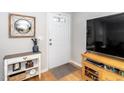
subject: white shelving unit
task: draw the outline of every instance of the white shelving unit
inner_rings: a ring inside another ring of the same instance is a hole
[[[35,76],[39,75],[39,80],[41,77],[41,72],[40,74],[41,70],[41,52],[35,53],[30,52],[27,52],[23,53],[16,54],[10,55],[8,55],[4,57],[4,80],[7,81],[11,80],[15,81],[19,80],[20,81],[28,79]],[[13,65],[16,64],[20,64],[20,69],[19,69],[15,71],[13,69]],[[26,63],[29,61],[33,62],[33,66],[26,68]]]

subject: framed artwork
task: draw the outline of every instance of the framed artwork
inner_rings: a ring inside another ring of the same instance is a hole
[[[13,64],[13,71],[16,71],[21,69],[21,63],[17,63]]]
[[[9,37],[12,38],[27,38],[30,37],[28,38],[32,37],[30,38],[35,37],[35,17],[22,15],[16,14],[9,14]]]

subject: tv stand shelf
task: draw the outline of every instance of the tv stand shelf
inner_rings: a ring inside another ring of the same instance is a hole
[[[105,80],[124,80],[124,59],[114,57],[103,54],[98,53],[94,52],[87,52],[83,54],[82,55],[83,59],[82,62],[83,60],[82,65],[83,65],[82,70],[82,76],[83,80],[93,80],[95,81],[102,80],[100,81]]]

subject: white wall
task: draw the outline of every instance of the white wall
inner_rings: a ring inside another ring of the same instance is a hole
[[[20,38],[14,39],[16,38],[12,39],[14,38],[8,38],[8,14],[10,13],[2,13],[4,12],[0,13],[0,80],[3,80],[3,57],[6,55],[16,53],[24,52],[28,51],[32,51],[32,46],[33,46],[32,42],[30,38]],[[39,47],[42,52],[42,61],[41,66],[42,64],[42,69],[46,69],[47,64],[46,61],[46,13],[40,13],[35,12],[31,13],[18,13],[20,14],[32,16],[36,17],[36,37],[41,37],[42,40],[39,43]]]
[[[113,12],[73,12],[72,15],[72,29],[71,27],[72,31],[72,50],[71,48],[72,52],[71,59],[72,60],[78,63],[79,65],[81,62],[81,53],[84,53],[86,50],[86,20],[89,19],[95,18],[98,17],[105,16],[113,14],[116,14]]]

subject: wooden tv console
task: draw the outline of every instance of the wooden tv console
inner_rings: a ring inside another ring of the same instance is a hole
[[[124,59],[114,57],[98,53],[92,52],[87,52],[83,54],[82,55],[82,59],[83,57],[82,64],[82,79],[86,81],[123,81],[124,79]]]

